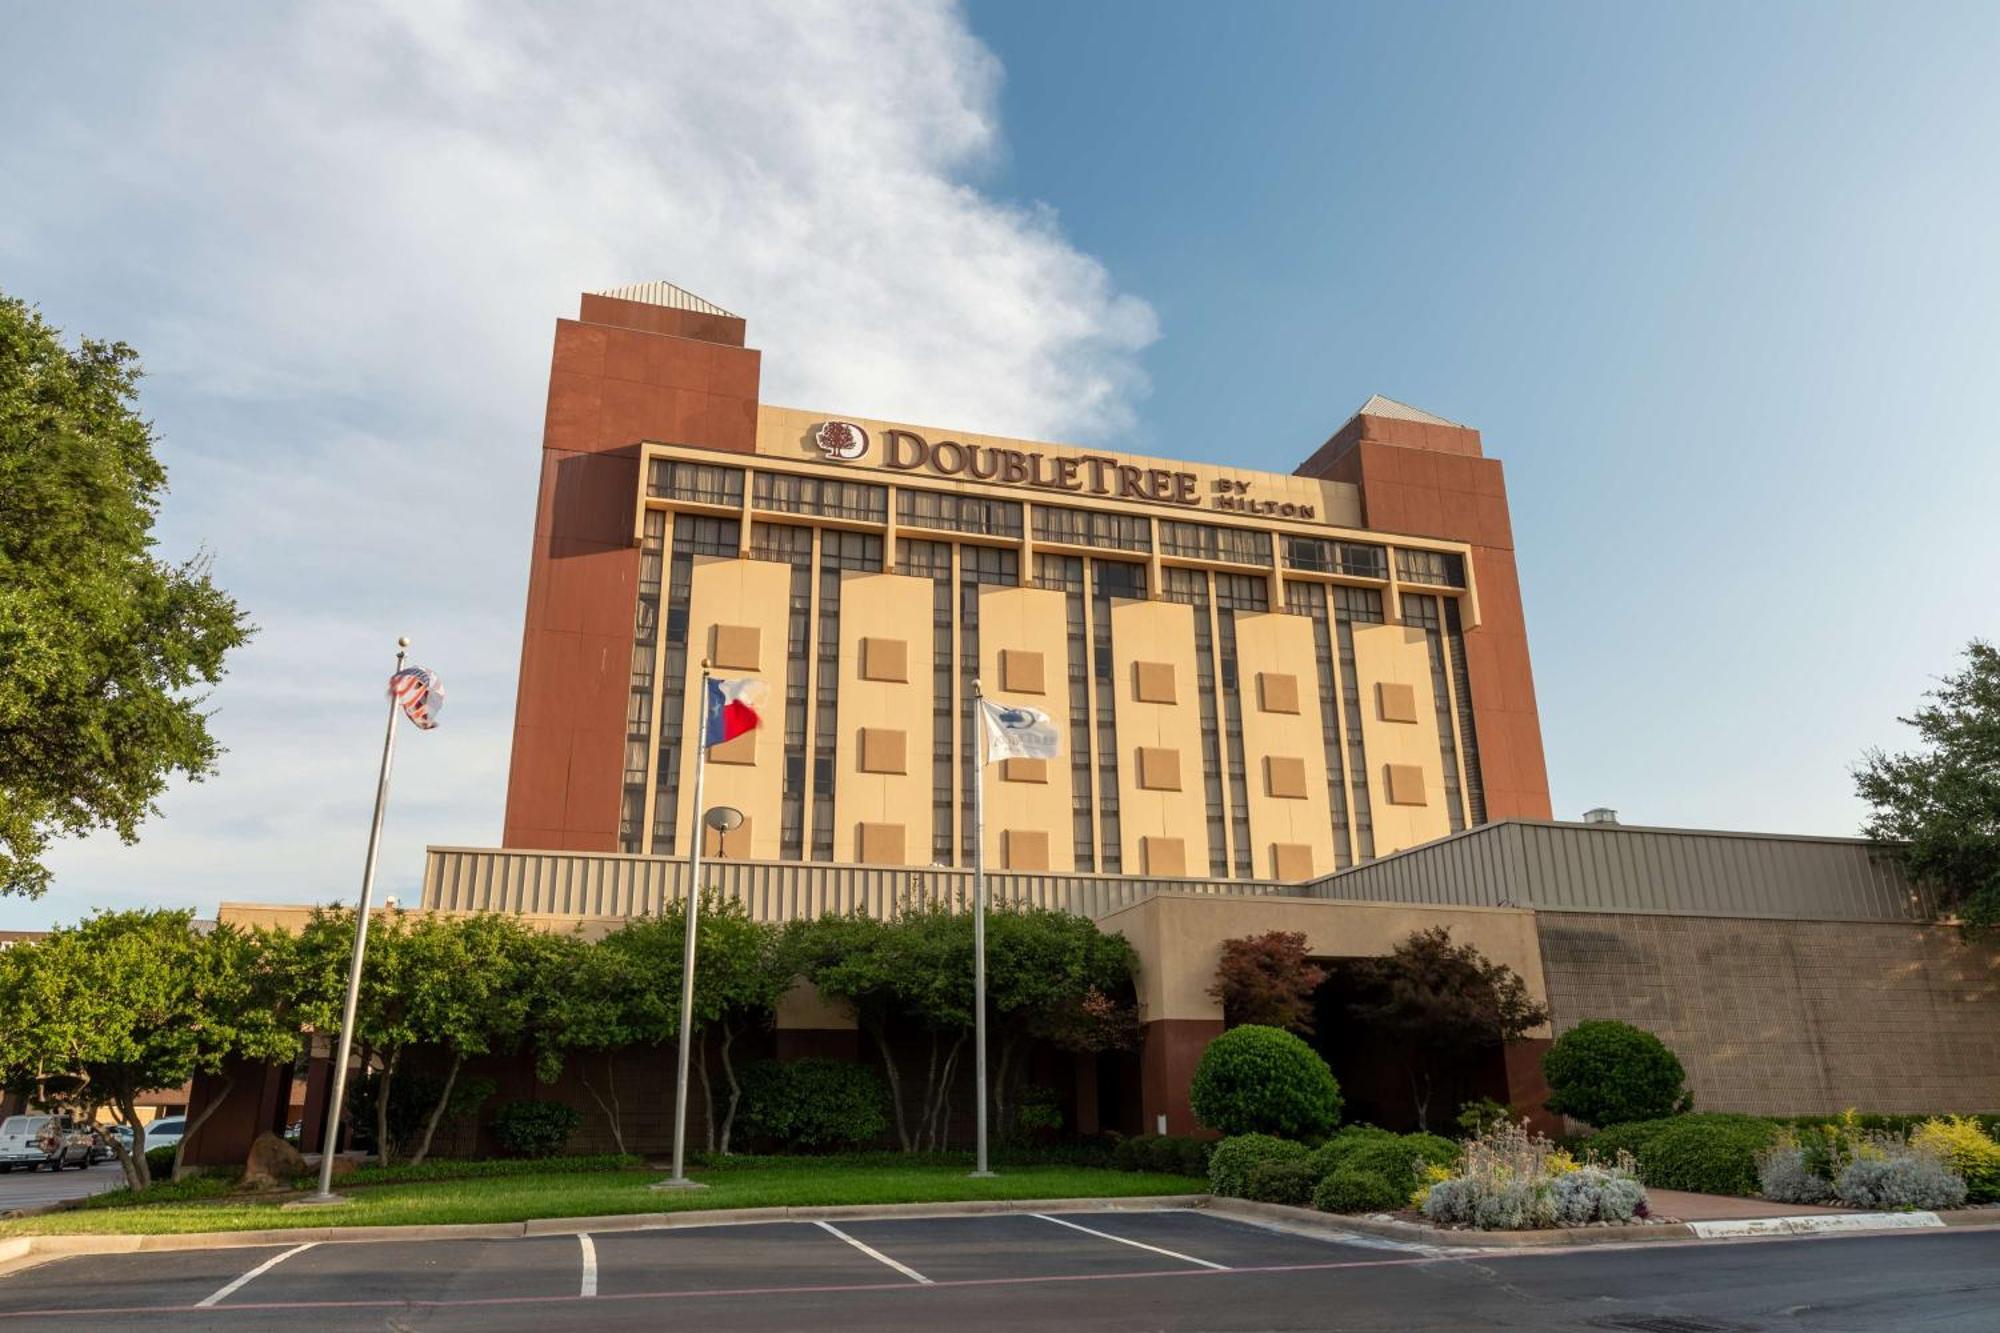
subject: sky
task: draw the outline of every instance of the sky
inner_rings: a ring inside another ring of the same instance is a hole
[[[1144,4],[859,2],[649,5],[39,6],[13,13],[0,118],[0,285],[67,331],[135,344],[172,489],[158,531],[167,557],[204,550],[260,629],[208,702],[226,755],[209,781],[175,786],[134,847],[106,835],[60,845],[45,899],[0,899],[0,928],[38,928],[104,907],[353,899],[360,875],[395,636],[446,682],[444,726],[400,745],[378,890],[415,902],[425,845],[494,845],[500,832],[549,346],[580,291],[665,277],[747,317],[769,402],[1288,472],[1375,391],[1474,426],[1506,468],[1556,815],[1609,804],[1631,823],[1851,835],[1862,820],[1848,770],[1868,747],[1907,744],[1898,722],[1972,637],[2000,637],[1995,398],[2000,379],[1999,8],[1975,5]]]

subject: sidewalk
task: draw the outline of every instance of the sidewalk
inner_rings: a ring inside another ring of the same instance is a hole
[[[1765,1199],[1715,1195],[1662,1189],[1648,1189],[1649,1206],[1653,1215],[1685,1222],[1756,1219],[1844,1213],[1857,1210],[1838,1207],[1777,1203]]]

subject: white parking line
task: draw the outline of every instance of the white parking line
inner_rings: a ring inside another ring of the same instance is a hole
[[[582,1272],[580,1296],[586,1298],[597,1296],[597,1261],[593,1241],[588,1233],[578,1233],[582,1254]]]
[[[1097,1230],[1055,1217],[1042,1214],[1030,1214],[1038,1219],[1081,1232],[1218,1271],[1229,1271],[1228,1266],[1124,1237]]]
[[[238,1277],[207,1297],[196,1303],[196,1309],[214,1306],[256,1278],[292,1256],[314,1247],[319,1242],[307,1242],[272,1257]]]
[[[886,1255],[825,1221],[821,1220],[816,1225],[870,1257],[899,1272],[920,1284],[931,1285],[933,1281],[913,1269]]]

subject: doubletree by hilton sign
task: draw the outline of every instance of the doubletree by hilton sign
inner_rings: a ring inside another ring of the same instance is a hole
[[[890,429],[882,432],[880,465],[889,469],[1068,493],[1307,520],[1316,518],[1316,505],[1250,497],[1250,483],[1223,477],[1214,478],[1205,494],[1197,473],[1131,465],[1108,456],[1062,455],[941,440],[933,442],[910,430]],[[830,461],[855,462],[867,457],[873,445],[866,428],[848,421],[825,421],[816,426],[811,439],[819,450]]]

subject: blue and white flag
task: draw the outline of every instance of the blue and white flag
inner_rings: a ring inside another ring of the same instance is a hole
[[[1047,713],[1030,707],[1006,704],[982,698],[980,704],[987,745],[986,759],[988,763],[1008,759],[1051,759],[1061,753],[1058,729]]]

